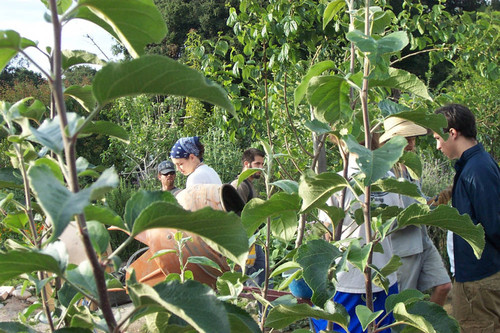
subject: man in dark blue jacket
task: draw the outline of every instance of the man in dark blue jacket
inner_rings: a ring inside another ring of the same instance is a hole
[[[452,205],[462,214],[468,214],[475,225],[479,223],[483,226],[485,233],[485,247],[482,255],[479,260],[474,256],[472,248],[460,237],[455,234],[453,238],[455,269],[455,282],[453,288],[453,314],[459,322],[463,332],[500,332],[500,168],[493,158],[485,151],[483,147],[476,139],[476,128],[474,115],[467,107],[457,104],[451,104],[436,110],[436,114],[442,114],[447,118],[448,127],[443,131],[449,135],[446,141],[435,132],[434,137],[437,141],[437,148],[450,159],[458,159],[455,165],[456,173],[454,180],[452,198]]]

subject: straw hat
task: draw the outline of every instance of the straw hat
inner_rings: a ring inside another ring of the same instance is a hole
[[[408,120],[396,117],[389,117],[384,120],[384,124],[385,132],[380,138],[379,142],[383,143],[388,140],[397,135],[401,136],[406,137],[418,136],[427,134],[427,130],[423,127],[416,124]]]

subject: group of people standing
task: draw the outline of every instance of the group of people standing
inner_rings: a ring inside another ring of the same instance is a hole
[[[467,107],[457,104],[451,104],[438,109],[435,113],[444,115],[449,125],[442,130],[449,135],[446,140],[437,133],[433,133],[437,149],[450,159],[457,160],[455,164],[456,172],[451,193],[452,205],[461,214],[468,214],[474,224],[481,224],[485,231],[486,244],[481,258],[477,259],[468,243],[457,235],[452,235],[453,249],[450,253],[451,265],[454,269],[454,279],[452,303],[454,316],[458,321],[463,332],[500,332],[500,167],[476,139],[475,117]],[[393,233],[381,243],[385,252],[374,252],[373,263],[378,267],[383,267],[395,253],[401,258],[402,265],[397,272],[388,276],[390,295],[406,289],[433,290],[430,300],[443,306],[452,287],[450,278],[437,249],[429,237],[425,226],[409,226]],[[203,163],[204,148],[197,137],[179,138],[170,152],[171,161],[164,161],[158,165],[158,174],[163,190],[168,190],[175,194],[175,168],[187,177],[186,188],[196,184],[223,184],[214,170]],[[351,316],[349,332],[363,332],[354,308],[365,301],[365,285],[363,273],[349,265],[349,270],[338,273],[334,300],[344,306]],[[426,129],[409,121],[394,116],[386,119],[384,123],[385,132],[379,139],[380,146],[396,135],[405,137],[407,141],[406,151],[413,151],[415,147],[415,137],[428,134]],[[414,199],[393,193],[379,192],[372,194],[372,203],[405,208],[414,203]],[[243,170],[263,167],[265,155],[262,151],[252,148],[245,151],[242,158]],[[261,175],[257,172],[239,184],[236,179],[232,184],[245,202],[257,196],[252,182]],[[365,240],[364,229],[352,221],[350,214],[345,214],[343,234]],[[410,181],[420,187],[420,180],[412,178],[404,164],[397,164],[386,176]],[[384,290],[374,285],[374,311],[384,310],[387,295]],[[360,171],[353,157],[349,164],[349,177]],[[326,328],[326,322],[314,320],[314,326],[317,331]],[[344,199],[348,203],[354,199],[354,194],[347,192]],[[331,205],[339,205],[334,195],[327,203]],[[389,323],[395,319],[390,315],[386,315],[384,323]],[[352,210],[357,208],[353,203]],[[344,331],[337,326],[338,331]]]

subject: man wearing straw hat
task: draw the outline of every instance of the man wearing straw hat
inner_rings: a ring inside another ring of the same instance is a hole
[[[425,226],[408,226],[391,234],[391,238],[394,254],[401,258],[402,265],[397,272],[398,283],[401,290],[410,289],[417,289],[421,291],[425,291],[433,288],[430,300],[442,306],[445,304],[446,298],[451,288],[451,281],[444,265],[442,259],[432,241],[429,237]],[[427,134],[426,129],[407,120],[396,117],[388,117],[384,122],[385,133],[380,138],[380,143],[382,144],[394,136],[402,136],[406,138],[408,143],[404,151],[413,151],[415,148],[416,137]],[[405,166],[401,164],[394,166],[394,174],[399,177],[416,184],[420,187],[420,182],[411,178]],[[417,201],[411,197],[402,196],[403,206],[407,207]]]

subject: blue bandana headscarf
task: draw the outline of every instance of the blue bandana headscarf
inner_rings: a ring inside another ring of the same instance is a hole
[[[171,150],[170,155],[171,158],[187,158],[191,154],[198,156],[200,152],[198,146],[200,144],[199,137],[195,136],[196,137],[188,137],[180,138],[174,145]]]

